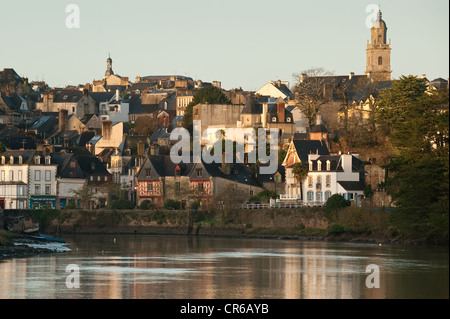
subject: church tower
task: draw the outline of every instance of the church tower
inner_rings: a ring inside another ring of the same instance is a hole
[[[391,53],[391,41],[387,42],[387,28],[386,24],[382,19],[382,13],[379,11],[371,29],[371,43],[368,40],[366,52],[367,56],[366,69],[366,75],[371,75],[374,80],[383,81],[390,81],[391,79],[390,57]]]
[[[112,60],[109,55],[107,61],[107,69],[105,73],[105,77],[107,77],[111,75],[114,75],[114,73],[112,69]]]

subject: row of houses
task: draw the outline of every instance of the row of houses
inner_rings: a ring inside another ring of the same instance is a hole
[[[0,208],[13,209],[65,208],[71,201],[75,202],[80,196],[79,192],[86,186],[91,194],[91,201],[100,206],[105,204],[107,196],[104,186],[112,182],[112,176],[98,158],[80,150],[74,154],[40,152],[33,150],[21,150],[13,151],[9,150],[0,155]]]

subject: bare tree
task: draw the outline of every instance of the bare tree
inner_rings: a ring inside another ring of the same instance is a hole
[[[324,95],[325,77],[333,74],[323,68],[310,68],[312,69],[305,70],[300,73],[294,73],[293,76],[295,83],[293,90],[295,97],[297,106],[303,113],[308,120],[308,124],[310,129],[312,128],[316,120],[316,116],[320,109],[320,106],[327,102],[326,97]]]

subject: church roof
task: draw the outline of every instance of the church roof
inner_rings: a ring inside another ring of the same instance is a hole
[[[241,113],[242,114],[258,114],[262,113],[258,110],[258,108],[251,97],[248,97],[244,108]]]

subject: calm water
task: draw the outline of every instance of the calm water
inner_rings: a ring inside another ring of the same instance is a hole
[[[448,248],[430,248],[406,246],[278,240],[144,236],[77,235],[63,237],[71,243],[64,246],[71,250],[40,256],[0,261],[0,299],[39,298],[49,299],[60,298],[95,299],[101,298],[142,299],[315,299],[421,298],[449,298],[449,259]],[[379,288],[366,288],[366,278],[371,274],[364,272],[370,263],[379,266]],[[67,288],[66,279],[71,273],[66,271],[67,265],[78,265],[80,288]]]

